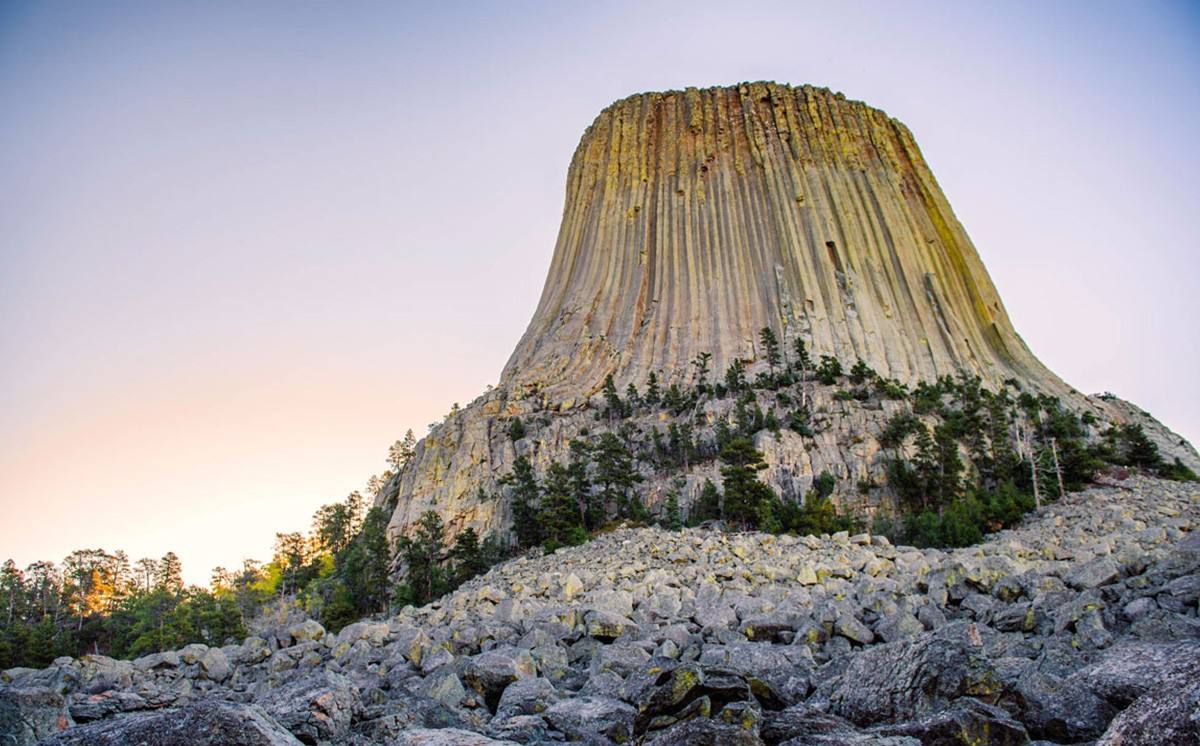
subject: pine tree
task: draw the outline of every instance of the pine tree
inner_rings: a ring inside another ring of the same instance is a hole
[[[960,495],[962,483],[963,464],[958,452],[958,445],[951,427],[944,423],[935,427],[934,436],[936,451],[937,475],[932,492],[937,496],[939,508],[950,505]]]
[[[683,523],[679,499],[680,494],[687,481],[681,478],[676,478],[673,482],[664,505],[662,516],[660,520],[660,525],[669,530],[676,531],[682,528]]]
[[[654,371],[651,371],[648,376],[646,391],[643,399],[646,404],[653,406],[658,404],[661,398],[661,392],[658,377]]]
[[[577,505],[572,494],[571,476],[569,470],[560,463],[554,462],[548,469],[544,483],[538,519],[542,532],[544,546],[549,552],[561,546],[579,543],[587,537],[581,524]]]
[[[526,430],[523,422],[520,417],[514,417],[509,421],[508,431],[508,435],[511,441],[515,442],[520,440],[526,436]]]
[[[593,451],[593,457],[595,469],[595,481],[600,487],[600,495],[605,506],[614,506],[620,516],[630,517],[632,513],[629,490],[637,483],[644,479],[637,473],[632,455],[621,440],[612,433],[603,433]]]
[[[452,564],[453,582],[457,586],[485,572],[488,566],[481,550],[478,534],[474,528],[468,526],[456,536],[454,544],[448,555]]]
[[[839,360],[833,357],[826,355],[822,355],[820,359],[820,363],[816,370],[816,374],[819,381],[825,385],[834,385],[839,377],[843,375],[843,369]]]
[[[705,521],[723,519],[723,509],[720,491],[710,479],[706,479],[702,486],[700,494],[693,509],[689,516],[689,524],[695,525]]]
[[[1159,470],[1162,466],[1162,459],[1158,447],[1146,434],[1144,429],[1140,424],[1128,423],[1119,426],[1119,438],[1123,448],[1124,461],[1130,465],[1150,470]]]
[[[603,389],[603,393],[606,403],[606,413],[609,418],[610,423],[616,419],[622,419],[625,415],[625,410],[624,405],[617,391],[615,383],[611,374],[608,374],[604,380]]]
[[[394,443],[389,450],[388,455],[388,463],[398,472],[402,471],[411,461],[415,453],[416,440],[412,430],[408,429],[405,434],[403,440],[399,440]]]
[[[796,366],[800,374],[801,380],[807,379],[807,373],[813,368],[813,364],[804,339],[800,337],[796,337],[794,341],[794,350],[796,358]]]
[[[410,603],[424,604],[441,595],[445,589],[445,573],[441,564],[445,550],[444,539],[444,524],[436,512],[427,510],[418,521],[413,536],[402,538],[399,543],[399,553],[407,566],[405,587],[402,593]]]
[[[876,377],[875,371],[871,368],[862,360],[858,359],[851,369],[849,377],[852,384],[857,385],[862,385],[872,380]]]
[[[570,480],[570,490],[578,511],[581,524],[587,532],[598,528],[603,521],[603,509],[593,492],[589,471],[591,456],[591,447],[583,440],[572,440],[569,445],[571,456],[567,469]]]
[[[359,613],[372,613],[386,610],[388,599],[388,579],[391,563],[391,552],[387,537],[388,514],[379,507],[372,507],[367,511],[360,530],[345,554],[339,573],[348,591],[350,602]]]
[[[512,473],[504,478],[503,482],[512,486],[512,502],[513,526],[518,545],[522,547],[531,547],[541,542],[542,538],[541,528],[537,520],[539,505],[539,489],[532,465],[525,456],[518,456],[514,463]]]
[[[626,392],[626,398],[624,404],[624,416],[632,416],[640,406],[641,398],[637,389],[632,381],[627,385]]]
[[[160,560],[158,566],[158,574],[157,585],[172,593],[177,593],[183,590],[182,567],[179,557],[173,552],[167,552]]]
[[[758,479],[757,472],[766,468],[762,454],[754,448],[752,441],[744,437],[736,437],[721,450],[719,458],[724,463],[721,468],[724,490],[724,514],[727,520],[742,528],[757,528],[770,521],[770,508],[776,498],[770,487]]]
[[[708,393],[709,389],[709,384],[708,380],[712,355],[710,352],[700,352],[691,363],[694,371],[694,387],[698,394],[703,395]]]
[[[745,362],[740,359],[735,359],[726,370],[725,377],[725,386],[728,391],[735,394],[744,390],[747,386],[745,375]]]
[[[763,327],[760,332],[760,340],[763,347],[763,356],[768,364],[772,380],[774,380],[776,370],[780,365],[782,361],[780,353],[780,346],[778,338],[773,330],[769,327]]]

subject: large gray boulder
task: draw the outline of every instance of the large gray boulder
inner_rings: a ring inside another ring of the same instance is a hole
[[[1193,671],[1191,676],[1169,680],[1142,695],[1116,717],[1095,746],[1148,746],[1164,744],[1200,744],[1200,671]]]
[[[1079,671],[1073,678],[1083,683],[1086,687],[1117,707],[1124,707],[1148,691],[1169,679],[1200,676],[1200,640],[1163,644],[1132,642],[1107,651],[1100,661]]]
[[[567,735],[570,740],[585,741],[603,738],[620,743],[626,743],[633,738],[633,727],[636,710],[631,706],[613,698],[594,696],[582,696],[560,701],[547,709],[543,716],[554,728]]]
[[[832,712],[860,725],[917,719],[942,709],[956,699],[970,695],[988,703],[995,703],[1003,692],[1003,687],[985,650],[983,635],[995,633],[971,623],[957,622],[912,639],[869,647],[855,656],[832,690],[830,701]]]
[[[1034,736],[1062,742],[1075,742],[1093,739],[1103,732],[1116,711],[1109,703],[1074,678],[1063,679],[1050,673],[1030,671],[1017,681],[1006,698],[1011,702],[1010,706]]]
[[[349,733],[352,719],[361,706],[358,688],[346,677],[335,673],[319,672],[297,679],[277,689],[268,690],[256,700],[263,704],[267,713],[290,732],[306,742],[331,741],[343,738]]]
[[[6,688],[0,689],[0,744],[7,746],[30,746],[75,724],[67,709],[64,697],[57,691],[44,687],[22,689]]]
[[[980,743],[989,746],[1023,746],[1030,741],[1029,735],[1024,727],[1003,710],[970,697],[965,697],[956,700],[946,708],[917,720],[902,724],[881,726],[871,731],[883,735],[916,737],[923,746],[975,746]]]
[[[41,746],[299,746],[300,742],[273,720],[259,706],[209,701],[183,707],[123,715],[68,729],[41,742]]]
[[[418,728],[402,732],[389,742],[393,746],[517,746],[516,742],[507,740],[498,740],[470,731],[457,728],[434,729],[430,728]]]

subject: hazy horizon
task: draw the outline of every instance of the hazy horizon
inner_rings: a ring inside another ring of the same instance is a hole
[[[1042,362],[1082,392],[1111,391],[1144,408],[1193,443],[1200,437],[1200,402],[1193,379],[1200,359],[1194,322],[1200,311],[1200,230],[1191,214],[1199,202],[1200,10],[1186,3],[1013,4],[1004,6],[754,3],[736,11],[715,3],[567,5],[535,2],[414,10],[393,4],[243,4],[10,2],[0,5],[0,392],[0,559],[60,561],[73,548],[125,549],[133,559],[176,551],[189,582],[206,583],[211,567],[270,557],[275,532],[306,530],[315,507],[343,498],[385,467],[386,448],[410,427],[416,433],[492,385],[534,311],[554,248],[569,158],[586,126],[604,106],[631,93],[764,79],[831,87],[907,123],[993,278],[1017,330]]]

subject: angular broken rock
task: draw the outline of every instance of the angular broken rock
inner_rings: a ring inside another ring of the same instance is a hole
[[[42,746],[198,746],[301,746],[301,742],[272,719],[258,706],[223,702],[205,701],[183,707],[123,715],[66,730],[41,742]]]

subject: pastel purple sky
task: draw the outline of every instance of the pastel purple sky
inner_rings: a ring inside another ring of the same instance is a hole
[[[554,243],[569,158],[584,128],[603,106],[632,92],[763,79],[828,86],[884,109],[910,126],[996,282],[1018,329],[1042,361],[1083,391],[1110,390],[1139,404],[1194,441],[1199,436],[1200,292],[1200,12],[1193,3],[755,3],[663,2],[432,4],[280,2],[6,2],[0,9],[0,558],[58,560],[75,547],[125,548],[133,558],[177,551],[190,581],[205,582],[212,566],[268,557],[275,532],[305,529],[316,506],[343,497],[384,467],[385,447],[410,427],[420,435],[456,401],[466,403],[494,381],[537,303]]]

